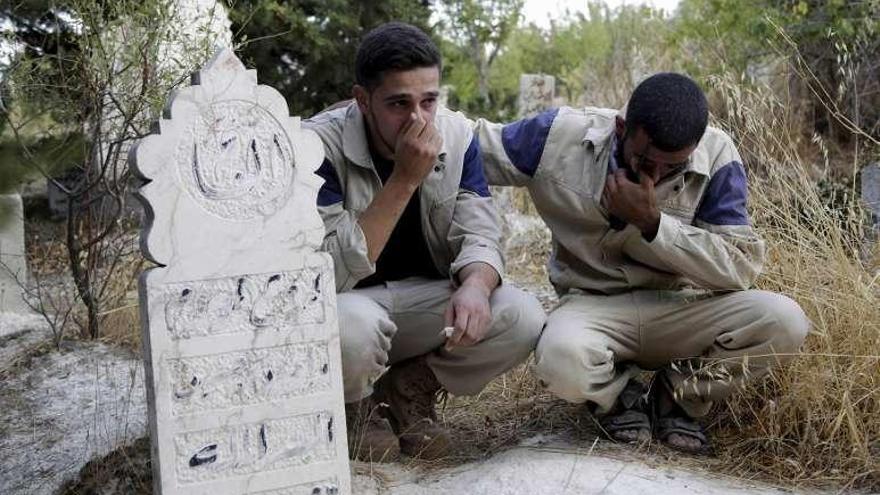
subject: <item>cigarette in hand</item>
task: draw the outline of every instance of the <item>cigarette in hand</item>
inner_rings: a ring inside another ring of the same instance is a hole
[[[445,327],[441,330],[439,335],[447,339],[447,343],[444,346],[444,350],[449,351],[454,347],[449,343],[449,339],[450,339],[454,332],[454,327],[448,326],[450,327]]]

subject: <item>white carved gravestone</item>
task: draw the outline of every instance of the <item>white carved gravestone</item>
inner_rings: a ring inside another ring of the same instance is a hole
[[[138,143],[131,156],[133,169],[149,182],[139,190],[149,216],[141,240],[144,255],[160,265],[141,276],[140,289],[155,492],[163,494],[198,494],[329,495],[350,493],[350,487],[332,261],[328,254],[317,252],[325,232],[315,206],[321,180],[314,172],[323,159],[323,148],[315,133],[300,128],[300,118],[290,117],[284,97],[270,87],[257,85],[256,71],[246,69],[230,50],[222,50],[193,79],[193,84],[173,94],[157,132]]]
[[[538,74],[522,74],[520,78],[520,88],[518,100],[518,111],[520,118],[532,117],[545,110],[553,106],[555,91],[555,79],[553,76]]]
[[[23,298],[22,284],[26,283],[27,271],[25,252],[23,207],[21,196],[17,194],[1,194],[0,199],[0,210],[5,216],[0,222],[0,313],[6,312],[15,313],[31,313],[31,309],[27,305]]]

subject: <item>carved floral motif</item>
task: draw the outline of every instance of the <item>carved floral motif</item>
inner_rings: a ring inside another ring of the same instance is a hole
[[[299,396],[325,392],[330,389],[329,352],[327,342],[313,342],[203,356],[169,360],[168,364],[173,384],[171,403],[173,415],[178,415],[283,400]]]
[[[302,325],[321,323],[325,320],[322,275],[317,269],[308,268],[303,270],[266,274],[244,275],[219,279],[170,284],[163,287],[162,297],[165,302],[165,318],[167,330],[173,340],[271,329],[283,331]]]

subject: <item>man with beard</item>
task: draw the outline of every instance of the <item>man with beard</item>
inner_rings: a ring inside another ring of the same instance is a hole
[[[625,110],[557,108],[504,126],[481,120],[477,127],[489,184],[526,187],[553,236],[553,250],[548,264],[551,281],[562,299],[550,314],[535,353],[537,378],[549,391],[570,402],[590,404],[609,436],[620,441],[644,441],[653,436],[670,447],[697,453],[709,451],[710,443],[697,420],[749,378],[753,380],[792,355],[803,342],[810,325],[801,308],[789,298],[775,293],[750,289],[762,267],[766,248],[751,227],[746,207],[747,181],[742,161],[731,139],[722,131],[708,126],[708,105],[702,90],[687,76],[665,72],[646,79],[634,91]],[[634,377],[642,370],[658,370],[648,393]]]

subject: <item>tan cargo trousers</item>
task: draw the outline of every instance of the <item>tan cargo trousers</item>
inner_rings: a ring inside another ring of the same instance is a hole
[[[488,333],[482,341],[471,347],[456,347],[449,351],[442,349],[446,339],[439,334],[444,327],[444,312],[454,290],[449,280],[432,280],[420,278],[409,279],[337,294],[345,401],[354,402],[372,394],[375,382],[392,364],[427,353],[427,363],[445,389],[454,395],[472,395],[477,393],[492,379],[525,360],[534,349],[547,315],[535,297],[509,285],[502,285],[493,292],[490,301],[493,318]]]
[[[545,329],[536,349],[536,373],[542,384],[562,399],[577,403],[588,401],[597,404],[599,414],[610,410],[629,379],[643,369],[660,369],[659,383],[673,391],[679,405],[691,416],[698,417],[708,413],[713,402],[726,397],[746,380],[763,375],[772,365],[789,360],[802,344],[810,327],[809,321],[799,306],[787,297],[766,291],[750,290],[713,295],[709,292],[692,290],[672,291],[643,290],[615,295],[570,294],[563,297],[558,307],[549,315]]]

